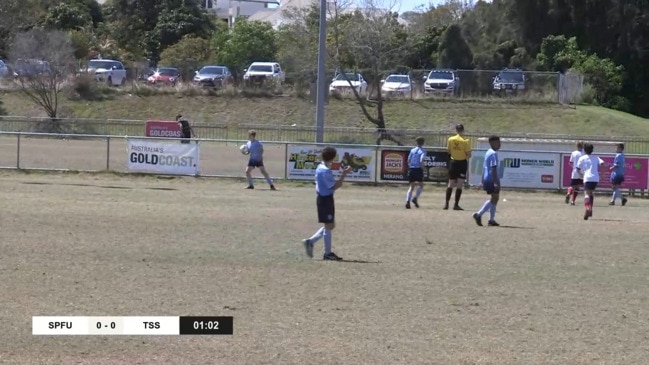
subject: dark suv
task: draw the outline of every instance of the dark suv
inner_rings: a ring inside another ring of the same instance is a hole
[[[503,93],[515,93],[524,91],[526,87],[525,82],[525,77],[524,72],[520,69],[504,69],[495,76],[493,80],[493,88],[494,92]]]

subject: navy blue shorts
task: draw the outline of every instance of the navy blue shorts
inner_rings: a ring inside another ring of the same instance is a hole
[[[623,175],[611,175],[611,183],[614,185],[621,185],[625,180]]]
[[[322,196],[318,195],[316,202],[317,206],[318,218],[319,223],[334,223],[335,215],[335,211],[334,196],[332,195],[326,196]]]
[[[483,189],[485,190],[487,194],[495,194],[500,192],[500,187],[497,188],[495,187],[493,182],[485,182],[483,185]]]
[[[263,160],[258,160],[250,159],[248,163],[248,167],[264,167]]]
[[[410,168],[408,171],[408,181],[411,182],[423,182],[424,173],[422,168]]]
[[[586,182],[585,181],[584,186],[586,190],[590,190],[594,191],[597,187],[598,186],[598,182]]]

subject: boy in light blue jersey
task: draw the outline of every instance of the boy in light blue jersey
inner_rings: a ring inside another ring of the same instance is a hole
[[[490,218],[488,222],[488,226],[500,226],[495,220],[496,207],[499,200],[500,182],[498,172],[498,166],[499,160],[497,152],[501,146],[501,142],[499,136],[491,136],[489,139],[490,149],[486,152],[484,160],[482,180],[483,189],[492,197],[488,200],[487,200],[479,211],[473,214],[473,218],[478,226],[483,226],[482,221],[482,215],[488,211],[490,212]]]
[[[422,147],[425,141],[423,137],[417,137],[416,140],[417,146],[411,149],[408,158],[408,177],[410,186],[407,193],[406,206],[405,204],[406,209],[411,209],[411,201],[419,209],[418,199],[423,189],[423,165],[426,154]],[[417,190],[413,199],[413,190]]]
[[[308,257],[313,257],[313,246],[319,239],[324,237],[324,253],[323,260],[328,260],[339,261],[343,259],[332,252],[332,231],[335,227],[335,215],[334,192],[341,187],[347,174],[353,171],[351,166],[346,167],[343,171],[341,177],[336,181],[331,170],[330,166],[337,154],[335,147],[325,147],[322,151],[322,157],[323,161],[317,166],[315,174],[316,188],[317,197],[316,202],[319,222],[325,224],[312,237],[302,240]]]
[[[627,200],[622,194],[620,190],[620,186],[624,181],[625,170],[625,166],[624,143],[617,144],[617,153],[614,159],[613,166],[610,167],[611,173],[610,179],[612,186],[613,192],[612,199],[609,205],[615,205],[615,201],[617,198],[621,199],[622,206],[626,206]]]
[[[265,178],[270,187],[271,190],[277,190],[274,186],[273,182],[266,170],[264,166],[263,159],[263,155],[264,151],[262,143],[256,139],[256,131],[252,130],[249,133],[249,142],[247,142],[247,145],[249,152],[250,157],[249,158],[248,165],[245,172],[248,183],[248,187],[245,189],[254,189],[254,185],[251,173],[254,168],[259,168],[260,171]]]

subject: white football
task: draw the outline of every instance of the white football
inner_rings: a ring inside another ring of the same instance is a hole
[[[239,147],[241,153],[245,155],[247,155],[249,154],[249,150],[247,144],[244,144]]]

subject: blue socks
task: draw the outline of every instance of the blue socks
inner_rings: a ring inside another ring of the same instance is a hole
[[[332,231],[327,229],[323,228],[324,246],[325,255],[331,253],[332,247]]]
[[[482,215],[488,211],[492,206],[492,204],[490,200],[489,200],[485,202],[481,209],[477,212],[478,216],[482,217]]]
[[[308,239],[309,242],[313,244],[314,244],[320,240],[323,236],[323,235],[325,228],[323,227],[321,227],[313,236]]]
[[[415,197],[417,198],[421,195],[423,188],[422,186],[418,186],[417,188]]]
[[[267,177],[266,180],[269,185],[273,185],[273,182],[271,178],[269,177]]]
[[[251,178],[249,178],[247,179],[249,186],[254,186],[253,183],[253,179]]]
[[[491,204],[490,207],[490,221],[495,221],[496,207],[496,205]]]

